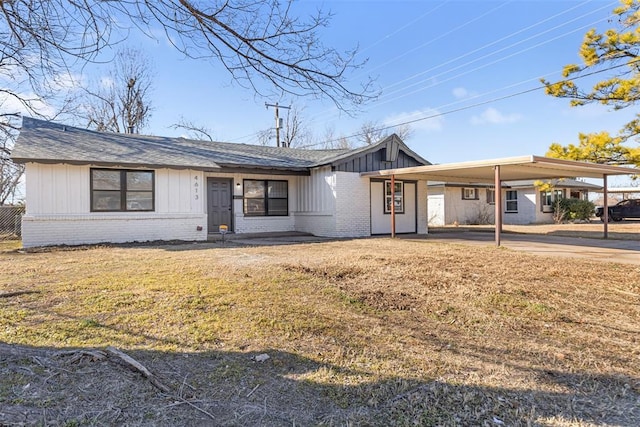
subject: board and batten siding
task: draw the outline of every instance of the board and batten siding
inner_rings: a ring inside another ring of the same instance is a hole
[[[384,150],[379,150],[374,152],[359,156],[341,163],[335,166],[335,171],[348,172],[363,172],[410,167],[421,166],[422,164],[417,161],[400,150],[396,160],[389,162],[384,160],[383,156]]]
[[[315,235],[335,237],[337,233],[335,216],[336,212],[337,183],[336,174],[332,171],[330,166],[326,166],[312,169],[309,176],[301,176],[297,177],[297,199],[298,203],[294,212],[295,218],[295,227],[296,231],[308,233]]]
[[[369,206],[370,200],[369,179],[360,177],[359,173],[342,172],[333,170],[330,166],[312,169],[310,176],[298,177],[298,209],[295,213],[296,223],[296,231],[309,233],[320,236],[333,237],[362,237],[370,235],[370,211]]]
[[[71,245],[107,242],[117,243],[136,241],[171,240],[206,240],[206,215],[204,211],[204,198],[200,195],[203,173],[199,171],[163,169],[155,170],[155,212],[90,212],[90,166],[81,166],[62,164],[46,164],[26,163],[26,211],[22,223],[23,247],[29,247],[66,244]]]

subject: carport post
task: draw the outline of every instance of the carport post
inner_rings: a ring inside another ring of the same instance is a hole
[[[602,218],[604,223],[603,230],[603,238],[606,239],[608,238],[608,224],[609,220],[608,209],[608,192],[607,185],[608,177],[605,173],[603,176],[603,196],[604,200],[603,205],[603,214]]]
[[[501,241],[502,221],[502,196],[501,187],[500,166],[495,164],[494,168],[495,204],[495,240],[496,246],[500,246]]]
[[[391,176],[391,184],[390,182],[391,188],[391,238],[395,238],[396,229],[395,216],[395,176],[393,173]]]

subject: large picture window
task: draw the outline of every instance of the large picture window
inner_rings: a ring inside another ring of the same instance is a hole
[[[264,180],[244,180],[244,198],[244,214],[248,216],[288,216],[288,181]]]
[[[100,212],[135,211],[154,211],[154,171],[99,169],[91,169],[90,183],[91,189],[91,211]]]
[[[402,181],[394,181],[394,190],[392,191],[391,180],[385,182],[385,193],[384,214],[391,214],[391,205],[393,200],[394,206],[394,210],[396,214],[404,214],[404,195],[403,191],[404,187]]]

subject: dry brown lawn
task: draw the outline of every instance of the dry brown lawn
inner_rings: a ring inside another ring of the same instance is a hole
[[[529,234],[534,234],[601,239],[603,236],[603,223],[599,220],[593,220],[589,223],[542,224],[518,225],[504,225],[503,230],[508,233]],[[629,240],[635,240],[640,241],[640,220],[626,220],[621,222],[612,222],[608,224],[608,234],[610,239]],[[485,225],[471,226],[465,225],[457,227],[452,226],[440,227],[432,227],[431,230],[436,232],[449,230],[466,229],[480,231],[494,231],[493,225]]]
[[[0,425],[340,425],[631,426],[640,425],[640,267],[535,256],[500,248],[439,244],[424,240],[377,239],[262,247],[212,244],[60,249],[32,253],[0,252]],[[164,391],[106,349],[113,345],[146,367]]]

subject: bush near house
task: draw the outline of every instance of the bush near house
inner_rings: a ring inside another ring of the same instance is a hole
[[[595,205],[591,202],[587,200],[564,198],[557,200],[554,206],[554,217],[556,222],[580,220],[588,220],[593,216]]]

